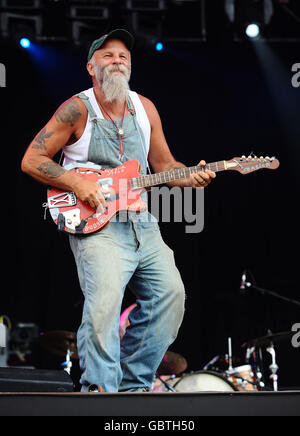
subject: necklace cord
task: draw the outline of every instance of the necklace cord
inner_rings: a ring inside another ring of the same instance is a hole
[[[125,152],[124,144],[123,139],[124,132],[123,127],[126,109],[127,105],[127,101],[125,99],[123,114],[121,124],[121,125],[120,129],[110,115],[102,105],[99,101],[100,106],[103,111],[109,118],[112,122],[116,128],[118,132],[119,140],[119,150],[120,160],[123,161]]]
[[[135,115],[135,110],[133,109],[129,109],[127,101],[125,99],[123,117],[122,116],[121,130],[122,134],[120,134],[120,130],[116,124],[115,122],[102,105],[99,100],[99,104],[102,110],[113,123],[117,130],[118,131],[120,148],[119,157],[120,155],[120,160],[123,161],[125,152],[125,149],[123,139],[124,132],[123,129],[124,117],[125,119],[126,105],[128,108],[128,110],[131,115]],[[141,136],[138,125],[137,130],[139,135],[142,147],[146,160],[148,171],[150,175],[152,174],[149,166],[147,154],[145,148],[144,142]],[[132,105],[132,101],[129,95],[129,98]]]

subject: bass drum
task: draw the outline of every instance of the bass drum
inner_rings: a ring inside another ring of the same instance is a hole
[[[174,388],[176,392],[231,392],[238,391],[234,384],[218,373],[210,371],[200,371],[184,375],[178,379],[179,378],[166,382]],[[168,389],[164,388],[164,392]]]

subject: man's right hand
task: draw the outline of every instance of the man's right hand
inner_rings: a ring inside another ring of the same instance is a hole
[[[80,177],[80,181],[74,186],[74,190],[75,194],[80,200],[89,204],[92,208],[97,209],[99,208],[99,212],[103,213],[107,206],[104,194],[105,193],[99,184],[95,182],[90,181]]]

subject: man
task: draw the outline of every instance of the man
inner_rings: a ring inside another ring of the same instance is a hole
[[[139,214],[129,213],[126,220],[114,220],[100,232],[87,236],[70,236],[70,243],[76,261],[80,283],[85,299],[82,321],[77,337],[77,342],[82,372],[81,382],[83,391],[88,391],[90,385],[100,385],[104,392],[131,391],[148,391],[151,387],[157,369],[170,345],[174,342],[183,319],[185,295],[184,286],[175,264],[172,250],[163,242],[158,225],[147,212]],[[64,164],[74,161],[90,161],[108,168],[116,167],[128,160],[135,159],[140,162],[142,175],[147,173],[148,161],[156,173],[186,166],[174,160],[166,142],[158,112],[150,100],[129,90],[133,36],[123,29],[117,29],[95,41],[91,46],[88,57],[87,69],[93,80],[93,88],[76,95],[64,103],[32,142],[24,155],[22,169],[37,180],[65,191],[73,191],[80,200],[101,211],[105,208],[105,198],[98,184],[84,179],[55,163],[52,158],[62,148],[65,156]],[[125,289],[127,284],[136,297],[136,306],[130,315],[130,325],[120,345],[119,330],[120,311]],[[206,187],[216,175],[212,171],[202,171],[186,179],[169,184],[179,186]]]

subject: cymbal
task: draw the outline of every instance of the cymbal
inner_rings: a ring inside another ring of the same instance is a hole
[[[293,337],[294,333],[295,332],[280,332],[282,333],[272,334],[272,333],[260,338],[254,339],[247,342],[242,345],[242,348],[259,347],[263,347],[261,348],[267,347],[271,345],[271,343],[276,344],[289,341]]]
[[[50,331],[52,332],[47,332],[43,334],[40,338],[40,343],[42,347],[51,353],[61,356],[65,357],[69,349],[71,355],[71,359],[79,359],[76,342],[76,333],[71,332],[67,331]]]
[[[167,351],[157,371],[157,375],[178,375],[185,371],[186,370],[188,366],[187,362],[185,358],[178,354],[173,352]]]

